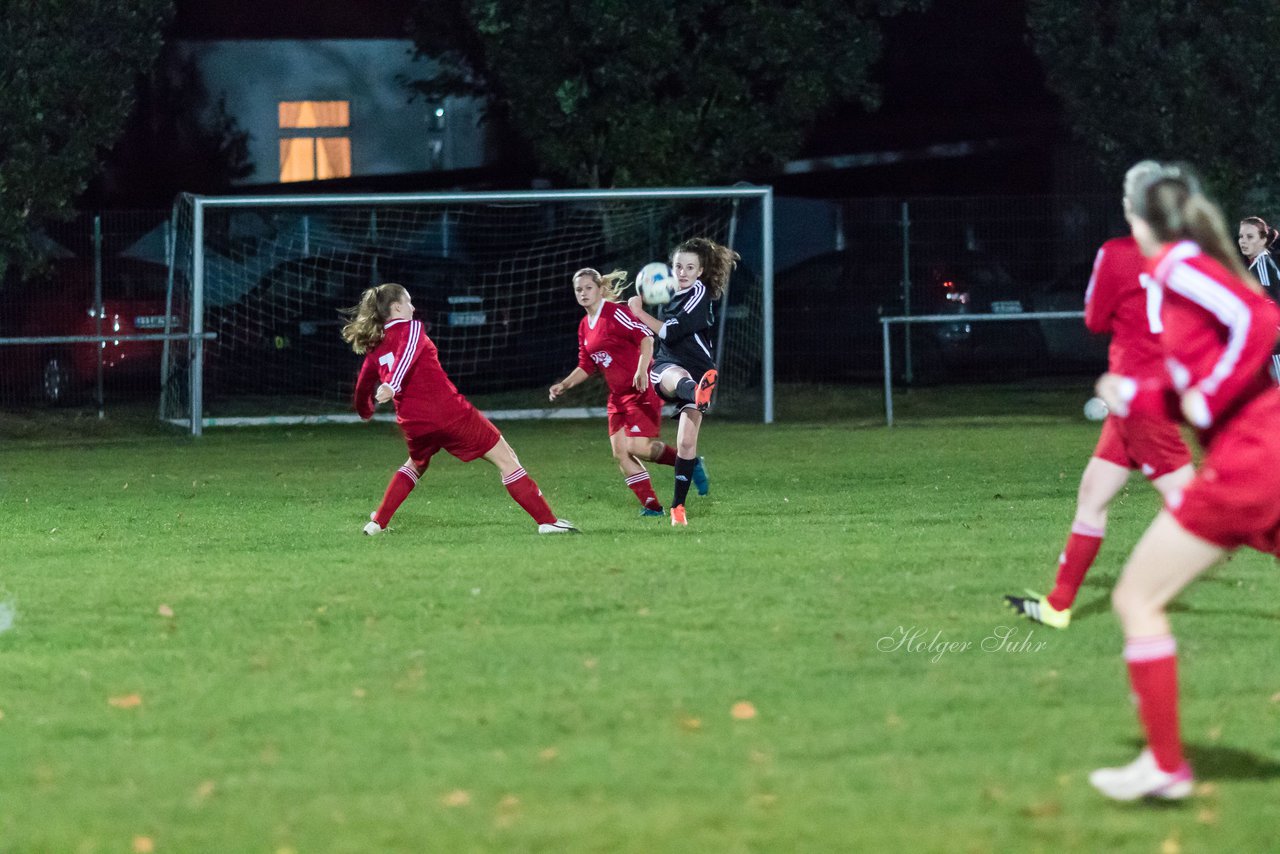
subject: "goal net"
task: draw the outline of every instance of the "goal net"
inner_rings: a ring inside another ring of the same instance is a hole
[[[546,389],[576,365],[576,329],[583,312],[573,297],[569,276],[580,267],[636,272],[649,261],[666,259],[673,245],[690,236],[706,236],[737,249],[743,258],[716,310],[721,376],[715,407],[722,412],[772,421],[772,356],[767,317],[772,311],[772,196],[770,188],[738,187],[701,189],[264,197],[179,197],[173,209],[174,257],[168,316],[189,328],[193,337],[168,345],[162,370],[161,418],[201,431],[204,426],[351,420],[351,391],[361,361],[340,338],[341,310],[355,305],[365,287],[395,281],[407,286],[448,373],[460,390],[485,411],[503,418],[581,416],[603,412],[605,389],[597,380],[573,391],[564,405],[548,403]],[[199,333],[217,336],[205,344]]]

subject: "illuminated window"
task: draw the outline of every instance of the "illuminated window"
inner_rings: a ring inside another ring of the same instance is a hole
[[[352,174],[351,140],[344,132],[350,127],[350,105],[348,101],[294,101],[279,103],[280,150],[280,182],[306,181],[348,177]]]

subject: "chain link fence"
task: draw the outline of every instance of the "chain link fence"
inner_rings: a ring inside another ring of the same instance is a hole
[[[951,314],[956,322],[893,326],[893,382],[915,385],[976,382],[996,384],[1020,379],[1096,373],[1105,363],[1105,339],[1088,335],[1080,321],[1052,320],[979,323],[966,321],[966,314],[1079,311],[1097,246],[1127,229],[1115,196],[1066,196],[811,200],[778,197],[775,220],[776,374],[784,398],[788,383],[827,383],[875,387],[883,380],[881,316]],[[155,406],[160,392],[161,341],[132,339],[133,335],[163,332],[171,234],[168,210],[90,213],[46,230],[46,263],[25,275],[9,270],[0,297],[0,409],[34,411],[50,406],[97,407],[126,403]]]

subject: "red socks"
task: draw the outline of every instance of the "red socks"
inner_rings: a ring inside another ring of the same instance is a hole
[[[407,497],[419,480],[419,475],[413,467],[406,465],[399,468],[392,476],[383,498],[376,511],[373,518],[381,528],[386,528],[395,512]]]
[[[512,498],[539,524],[553,524],[557,518],[550,508],[537,485],[521,466],[513,472],[503,477],[503,483]]]
[[[626,477],[626,483],[636,496],[642,506],[654,510],[662,510],[662,506],[657,498],[652,486],[650,477],[647,471]]]
[[[1160,769],[1168,773],[1176,772],[1185,765],[1179,733],[1176,644],[1172,636],[1166,636],[1127,639],[1124,649],[1124,657],[1127,663],[1133,692],[1137,699],[1138,713],[1146,733],[1148,744]]]
[[[657,464],[667,466],[674,466],[677,458],[676,448],[664,444],[662,452],[658,459],[654,460]]]
[[[1057,610],[1063,610],[1071,607],[1087,572],[1095,559],[1105,533],[1104,529],[1098,528],[1077,521],[1072,524],[1071,533],[1060,557],[1059,566],[1054,589],[1046,598],[1050,606]]]

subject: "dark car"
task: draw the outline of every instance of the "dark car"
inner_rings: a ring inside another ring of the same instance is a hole
[[[53,260],[40,272],[14,284],[4,296],[7,334],[14,337],[125,336],[166,331],[167,266],[131,257],[111,257],[102,262],[102,308],[95,304],[95,270],[92,260],[74,258]],[[93,342],[22,345],[8,348],[9,375],[18,385],[52,404],[70,403],[85,397],[96,382],[100,355],[104,382],[114,385],[158,382],[163,344],[159,341],[131,341],[109,340],[102,345]],[[179,330],[182,320],[174,317],[171,331]]]
[[[1090,333],[1082,318],[1074,319],[1048,319],[1040,321],[1049,362],[1064,372],[1100,372],[1106,369],[1109,336]],[[1052,312],[1081,312],[1084,307],[1084,296],[1092,271],[1092,260],[1081,260],[1066,266],[1059,274],[1038,288],[1032,298],[1032,307],[1035,311]]]
[[[883,357],[882,316],[900,316],[908,312],[903,293],[901,262],[870,259],[853,249],[815,256],[777,274],[775,326],[778,377],[785,380],[815,379],[864,380],[882,376]],[[1034,321],[972,321],[969,315],[1014,314],[1031,310],[1022,288],[997,260],[984,254],[959,251],[950,259],[912,266],[910,316],[955,315],[956,321],[910,324],[912,380],[927,380],[994,373],[1022,373],[1045,353],[1040,328]],[[908,367],[903,325],[892,324],[890,332],[896,378],[903,378]]]
[[[402,283],[413,295],[418,318],[423,320],[447,370],[457,379],[476,373],[492,347],[500,345],[503,336],[488,328],[483,335],[477,329],[491,325],[500,312],[491,293],[486,293],[480,277],[466,261],[410,254],[396,255],[357,252],[296,258],[276,266],[235,302],[210,309],[210,324],[218,332],[216,384],[222,389],[260,393],[321,395],[352,383],[359,360],[340,336],[345,310],[357,304],[364,289],[381,282]]]

